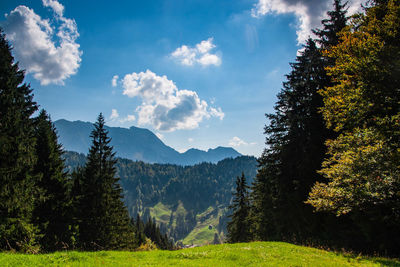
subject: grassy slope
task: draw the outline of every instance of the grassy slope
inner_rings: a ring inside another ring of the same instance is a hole
[[[217,228],[219,223],[218,219],[222,214],[222,210],[218,210],[217,214],[214,214],[216,210],[212,206],[200,214],[196,215],[197,224],[191,232],[182,240],[180,240],[183,244],[188,245],[194,244],[199,245],[205,245],[213,243],[214,238],[214,234],[219,232],[215,229]],[[167,224],[169,223],[170,217],[172,210],[167,206],[160,202],[155,205],[156,206],[150,208],[150,215],[155,218],[157,222],[161,222]],[[176,225],[176,217],[179,213],[186,217],[187,212],[184,207],[182,203],[180,202],[177,208],[174,212],[174,218],[172,225],[174,228]],[[212,229],[209,229],[209,226],[212,226]]]
[[[99,252],[60,252],[52,254],[34,255],[9,254],[5,253],[0,253],[0,266],[210,266],[214,267],[219,266],[330,266],[400,266],[400,261],[381,258],[369,258],[359,257],[352,255],[344,255],[312,248],[297,246],[285,243],[273,242],[254,242],[256,243],[233,244],[229,244],[201,247],[176,251],[127,252],[115,252],[111,251]]]
[[[218,210],[218,214],[214,214],[214,208],[210,206],[207,210],[202,213],[197,215],[197,224],[193,230],[183,239],[183,244],[191,244],[204,245],[211,244],[214,239],[214,234],[216,233],[218,234],[217,228],[219,223],[218,218],[222,214],[222,210]],[[209,226],[213,226],[210,230]]]

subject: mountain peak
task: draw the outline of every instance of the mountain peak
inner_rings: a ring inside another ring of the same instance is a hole
[[[113,127],[106,126],[111,138],[111,144],[114,148],[116,156],[133,160],[137,160],[152,163],[168,163],[182,165],[192,165],[203,162],[210,162],[215,163],[226,158],[234,158],[242,155],[232,148],[226,147],[219,147],[205,151],[194,148],[192,148],[183,153],[181,153],[166,145],[150,130],[133,126],[129,128]],[[59,136],[59,140],[65,150],[73,151],[86,154],[91,144],[90,135],[93,128],[93,124],[89,122],[77,121],[72,122],[64,119],[61,119],[54,122],[56,128]]]

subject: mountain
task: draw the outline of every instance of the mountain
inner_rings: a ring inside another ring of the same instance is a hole
[[[235,183],[236,177],[244,173],[250,186],[256,175],[257,169],[257,161],[255,157],[241,156],[234,159],[230,158],[222,160],[217,163],[203,163],[192,166],[181,166],[169,164],[151,164],[119,158],[117,160],[116,169],[124,194],[124,201],[131,216],[135,219],[138,213],[145,222],[151,217],[155,219],[163,233],[186,245],[194,244],[203,245],[225,239],[226,233],[226,224],[228,220],[229,206],[232,200],[232,193],[235,189]],[[86,157],[82,154],[67,151],[64,155],[66,167],[70,171],[79,166],[85,165]],[[190,153],[198,153],[194,151]]]
[[[125,128],[117,127],[111,127],[105,126],[109,133],[109,135],[112,139],[111,144],[116,152],[118,157],[147,162],[148,163],[166,163],[182,165],[192,165],[203,162],[210,162],[215,163],[225,158],[234,158],[242,155],[232,148],[220,147],[206,151],[195,149],[190,149],[184,153],[180,153],[172,148],[166,145],[150,130],[136,127]],[[54,122],[56,128],[59,136],[59,141],[65,150],[73,151],[86,154],[91,143],[90,134],[93,128],[93,124],[89,122],[75,121],[73,122],[62,119]]]

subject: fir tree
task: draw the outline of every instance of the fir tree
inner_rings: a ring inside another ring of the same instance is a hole
[[[107,135],[104,123],[104,116],[100,114],[91,135],[92,142],[87,159],[86,165],[81,176],[80,181],[75,182],[75,187],[79,187],[81,195],[77,196],[78,210],[81,213],[78,215],[79,229],[79,241],[83,248],[94,250],[101,249],[126,249],[133,248],[134,244],[134,235],[126,207],[122,201],[122,190],[119,182],[119,178],[115,178],[116,172],[115,165],[116,163],[115,154],[109,144],[111,140]]]
[[[35,208],[33,214],[33,223],[38,226],[43,236],[40,241],[41,245],[47,250],[55,250],[63,248],[68,248],[71,241],[70,224],[71,220],[69,217],[70,206],[69,189],[69,180],[64,170],[65,166],[62,157],[63,152],[60,144],[58,144],[56,131],[54,126],[46,112],[43,109],[35,120],[35,132],[36,140],[35,151],[38,158],[33,171],[41,178],[37,182],[36,187],[40,192],[40,197],[36,199]]]
[[[19,69],[18,64],[14,63],[14,59],[11,53],[11,48],[5,38],[4,34],[0,28],[0,249],[10,249],[29,250],[35,242],[36,232],[35,228],[31,222],[32,211],[36,194],[34,187],[37,178],[33,173],[33,168],[36,162],[34,129],[31,117],[33,113],[37,110],[37,106],[33,99],[32,89],[26,83],[22,84],[24,79],[24,72]]]
[[[249,211],[250,206],[248,192],[248,186],[243,172],[241,177],[237,177],[236,184],[236,192],[234,193],[234,197],[232,205],[230,207],[232,214],[228,217],[232,220],[227,224],[228,235],[227,233],[229,243],[243,242],[247,242],[251,239],[250,234]]]
[[[252,201],[253,205],[251,215],[254,223],[253,230],[257,239],[266,240],[280,240],[296,242],[306,242],[315,239],[315,233],[320,231],[321,217],[314,215],[312,210],[304,203],[313,184],[324,179],[317,172],[320,168],[326,152],[325,141],[332,137],[332,131],[326,129],[323,118],[319,111],[323,105],[323,101],[319,91],[332,83],[325,70],[331,62],[321,55],[321,48],[317,47],[315,41],[309,39],[306,44],[302,53],[297,58],[296,62],[291,64],[292,70],[278,95],[274,114],[268,114],[269,124],[265,128],[267,147],[259,160],[260,167],[252,189]],[[320,38],[319,42],[324,49],[336,43],[338,32],[345,26],[346,22],[344,7],[339,1],[335,1],[334,10],[328,13],[329,18],[323,21],[323,29],[314,31]]]

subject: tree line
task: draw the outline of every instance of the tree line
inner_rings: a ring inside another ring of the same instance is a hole
[[[231,193],[235,185],[235,177],[242,172],[248,177],[250,183],[256,174],[257,162],[256,157],[244,156],[229,158],[222,160],[215,164],[205,162],[191,166],[182,166],[170,164],[153,164],[121,158],[117,158],[116,169],[122,187],[124,191],[124,201],[132,218],[136,218],[138,214],[146,223],[151,215],[149,210],[161,202],[170,211],[169,221],[155,216],[157,223],[161,230],[176,241],[184,239],[202,221],[198,216],[211,207],[219,218],[216,228],[221,239],[226,233],[226,222],[227,208],[232,198]],[[67,168],[70,173],[78,167],[86,165],[87,159],[83,154],[66,150],[63,156]],[[183,214],[178,210],[184,209]]]
[[[393,0],[370,0],[363,7],[363,11],[349,18],[347,14],[347,3],[335,0],[327,19],[322,20],[321,28],[314,30],[315,39],[309,39],[291,67],[291,72],[287,75],[272,114],[267,114],[268,123],[265,127],[266,146],[259,160],[259,170],[254,182],[247,188],[245,176],[238,177],[230,221],[228,225],[229,242],[245,242],[251,240],[274,240],[336,248],[344,248],[369,253],[378,253],[398,256],[400,252],[400,69],[400,2]]]
[[[20,70],[11,53],[11,48],[0,28],[0,250],[7,250],[34,253],[68,249],[91,250],[132,250],[150,242],[155,247],[170,249],[175,247],[166,235],[162,235],[157,225],[152,220],[144,223],[139,218],[135,221],[130,218],[127,209],[122,200],[122,189],[116,174],[116,159],[107,132],[104,127],[104,117],[100,113],[91,135],[92,142],[85,165],[69,174],[63,160],[63,151],[57,139],[56,130],[48,114],[42,109],[35,118],[34,113],[38,111],[38,105],[33,99],[32,89],[24,81],[24,72]]]

